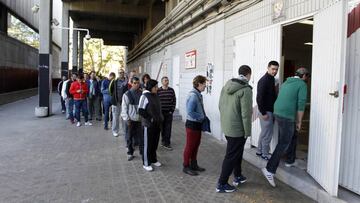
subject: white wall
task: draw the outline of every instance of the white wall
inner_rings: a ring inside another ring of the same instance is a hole
[[[129,67],[135,68],[139,66],[145,66],[148,73],[157,73],[154,69],[161,59],[159,55],[166,49],[171,52],[170,56],[162,57],[170,62],[174,56],[180,56],[180,94],[178,95],[179,109],[185,120],[186,118],[185,105],[187,94],[192,88],[192,78],[199,74],[206,75],[206,69],[207,63],[214,63],[214,82],[211,96],[203,93],[206,112],[211,120],[213,132],[212,135],[219,139],[223,139],[220,127],[218,104],[221,89],[225,82],[234,75],[234,38],[243,34],[276,24],[272,22],[272,0],[265,0],[245,10],[239,12],[213,24],[202,30],[175,43],[164,48],[155,47],[152,52],[148,52],[129,64]],[[296,18],[313,13],[321,8],[325,7],[336,0],[296,0],[298,1],[287,0],[285,4],[285,20]],[[197,51],[196,69],[185,69],[185,53],[193,49]],[[171,63],[168,63],[168,74],[171,79]],[[264,71],[253,73],[254,77],[263,74]],[[268,55],[274,55],[270,49]],[[253,80],[252,85],[258,81]],[[161,50],[156,53],[155,49]],[[265,62],[262,66],[266,68]],[[260,64],[255,65],[260,67]]]
[[[360,93],[359,89],[360,85],[360,71],[359,67],[360,63],[359,53],[360,47],[360,30],[358,30],[349,37],[347,41],[347,54],[346,75],[347,93],[344,99],[343,135],[342,140],[339,184],[342,186],[360,194],[360,158],[359,154],[360,138]]]

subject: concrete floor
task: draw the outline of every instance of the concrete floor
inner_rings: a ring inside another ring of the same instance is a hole
[[[197,177],[191,177],[182,173],[182,152],[185,140],[183,123],[179,121],[174,123],[172,139],[174,150],[169,152],[159,146],[158,157],[163,166],[150,173],[143,170],[141,160],[137,150],[135,153],[136,157],[132,162],[127,161],[123,135],[114,139],[110,131],[104,131],[100,122],[94,122],[94,126],[88,127],[76,127],[65,120],[59,109],[58,96],[54,93],[54,115],[47,118],[35,118],[34,113],[34,108],[37,104],[37,96],[9,104],[0,106],[0,202],[38,202],[77,202],[81,203],[94,202],[157,202],[275,202],[304,202],[308,203],[313,201],[305,196],[277,180],[277,188],[272,188],[262,176],[259,170],[253,166],[245,162],[243,166],[244,175],[248,177],[248,182],[240,186],[236,192],[231,194],[219,194],[215,192],[215,188],[225,150],[224,144],[209,136],[203,135],[202,142],[199,152],[199,164],[208,170]]]

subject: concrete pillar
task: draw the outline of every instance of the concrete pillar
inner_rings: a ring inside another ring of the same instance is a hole
[[[52,70],[51,57],[51,49],[52,33],[51,29],[52,9],[52,0],[40,0],[39,21],[40,48],[39,49],[39,85],[38,83],[39,89],[39,107],[48,107],[47,117],[52,113],[51,106],[51,74]]]
[[[83,56],[84,44],[83,44],[84,42],[85,32],[79,32],[80,37],[79,38],[79,72],[83,73]]]
[[[69,64],[69,30],[65,29],[63,29],[62,32],[62,37],[61,56],[61,76],[68,76]],[[63,2],[62,19],[62,27],[69,27],[69,17],[68,4],[64,3]]]
[[[0,3],[0,32],[2,32],[6,34],[7,34],[8,20],[8,14],[7,9],[4,5]]]
[[[78,71],[78,31],[73,30],[73,34],[72,38],[73,36],[72,52],[73,56],[72,57],[72,71],[73,73],[77,73]]]

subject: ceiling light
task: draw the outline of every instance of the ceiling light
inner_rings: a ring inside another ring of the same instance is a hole
[[[311,42],[307,42],[303,44],[306,45],[312,46],[314,44]]]
[[[303,20],[305,21],[301,21],[300,24],[313,25],[314,21],[313,23],[313,20]]]

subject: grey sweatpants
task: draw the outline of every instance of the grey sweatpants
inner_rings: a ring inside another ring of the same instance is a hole
[[[125,134],[125,124],[121,117],[120,118],[121,110],[121,104],[116,104],[118,105],[112,105],[112,114],[113,118],[112,123],[112,132],[114,133]]]
[[[259,113],[260,123],[261,127],[261,131],[258,142],[258,147],[257,149],[258,153],[261,153],[266,156],[267,155],[269,155],[270,147],[270,143],[272,138],[273,132],[274,120],[273,113],[271,112],[266,112],[269,118],[267,120],[263,120],[262,116],[261,118],[261,113]]]

